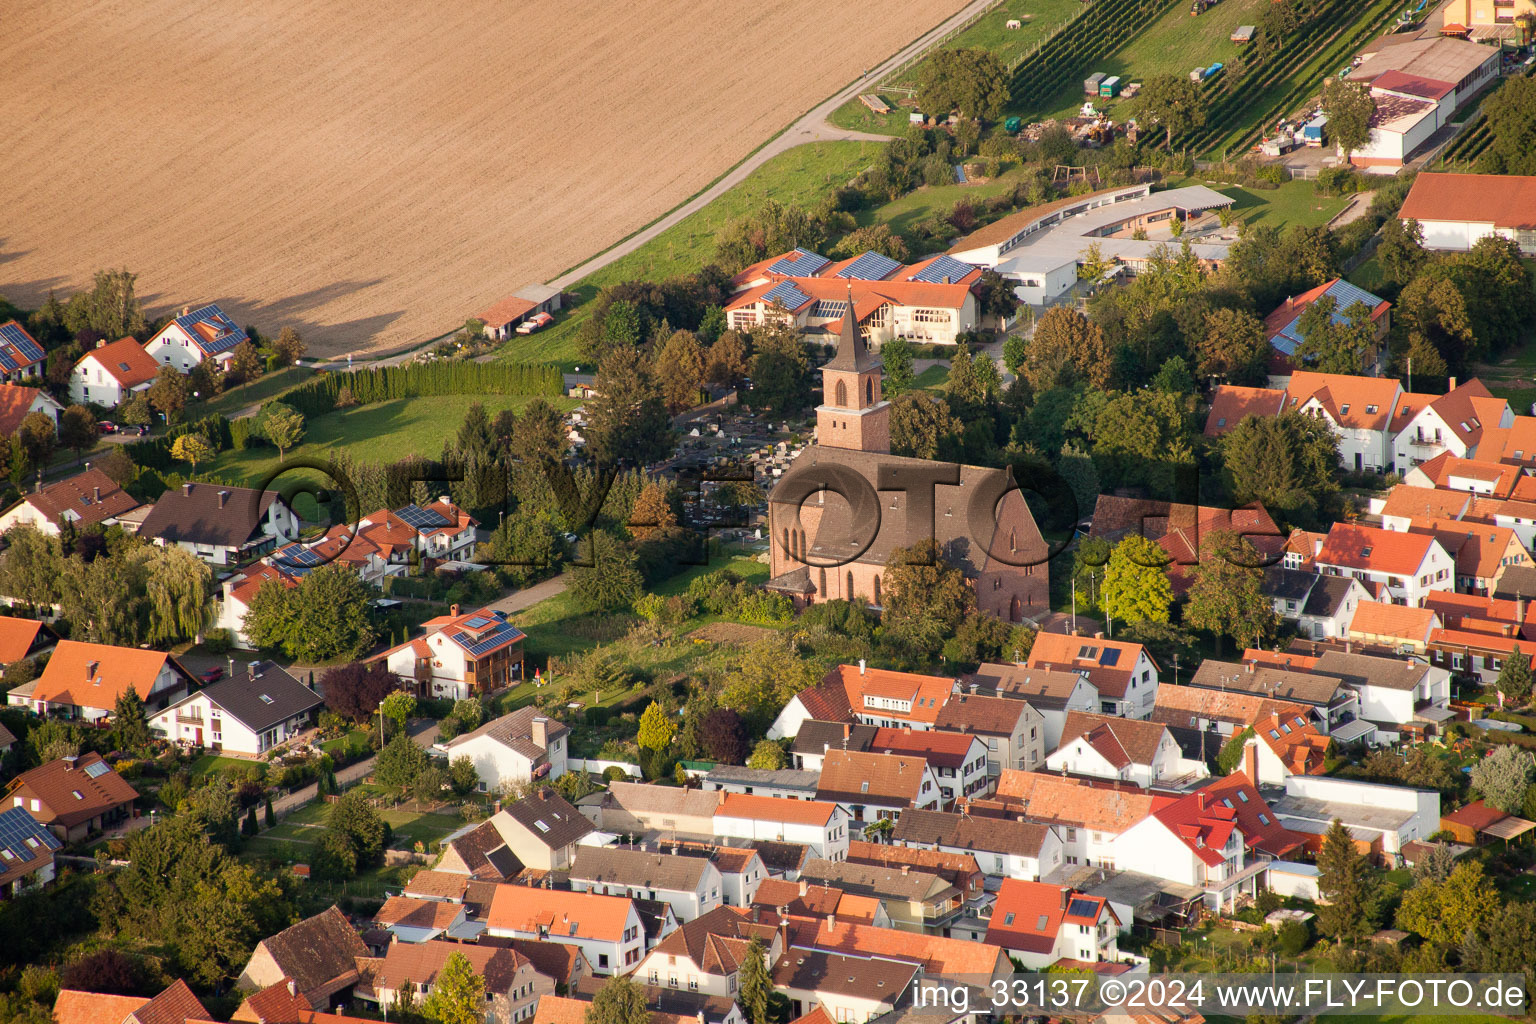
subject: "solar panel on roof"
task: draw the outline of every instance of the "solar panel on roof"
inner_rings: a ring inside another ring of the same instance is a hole
[[[396,515],[403,521],[417,529],[434,528],[451,525],[449,521],[441,514],[433,510],[423,508],[413,503],[397,511]]]
[[[0,342],[13,346],[29,363],[43,358],[44,353],[40,346],[17,323],[8,323],[0,327]]]
[[[466,628],[478,629],[490,624],[493,620],[487,618],[482,616],[475,616],[465,623]]]
[[[818,300],[812,312],[812,317],[831,319],[842,317],[846,312],[847,304],[846,300]]]
[[[799,276],[813,276],[830,263],[829,259],[798,246],[792,253],[778,260],[768,268],[767,272],[779,274]]]
[[[1117,664],[1120,653],[1119,649],[1107,648],[1102,652],[1099,661],[1101,665],[1111,667]]]
[[[763,301],[769,304],[780,304],[791,310],[797,310],[811,300],[808,296],[791,281],[782,281],[763,296]]]
[[[840,278],[855,280],[883,280],[902,265],[899,262],[873,251],[867,251],[835,275]]]
[[[61,843],[22,808],[15,807],[0,814],[0,847],[11,851],[17,860],[30,860],[34,855],[33,850],[45,847],[54,851],[61,847]],[[36,845],[29,847],[28,839],[34,840]]]
[[[471,656],[478,656],[504,643],[522,636],[521,631],[509,623],[501,622],[498,626],[477,640],[462,632],[454,634],[453,639],[466,649]]]
[[[941,255],[916,275],[911,276],[908,280],[932,283],[943,283],[946,277],[952,284],[974,271],[976,267],[947,255]]]
[[[87,766],[84,770],[88,778],[96,778],[108,772],[110,768],[105,762],[99,761]]]
[[[6,371],[13,371],[18,369],[19,365],[9,354],[5,349],[0,348],[0,364]]]
[[[1069,901],[1068,912],[1069,916],[1088,917],[1094,917],[1097,911],[1097,906],[1093,901],[1080,898],[1074,898]]]
[[[175,321],[190,337],[194,338],[205,352],[215,355],[231,349],[248,338],[244,331],[228,318],[216,304],[209,304],[183,316],[177,317]],[[208,323],[218,332],[212,340],[207,339],[194,329],[198,323]]]

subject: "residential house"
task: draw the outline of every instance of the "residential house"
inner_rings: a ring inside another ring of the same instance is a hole
[[[560,290],[543,284],[533,284],[521,288],[508,297],[497,302],[475,317],[483,323],[486,336],[493,340],[509,340],[514,336],[516,327],[525,320],[540,313],[554,313],[561,308],[562,294]]]
[[[832,721],[809,719],[800,723],[789,749],[797,770],[819,773],[826,753],[833,749],[867,751],[878,728],[872,725],[852,724],[846,721]]]
[[[923,758],[894,754],[834,750],[826,753],[822,768],[817,793],[817,801],[834,804],[847,809],[851,827],[860,827],[883,820],[896,821],[906,808],[938,809],[942,802],[942,790],[934,773]]]
[[[851,863],[932,873],[954,886],[968,904],[983,899],[985,892],[985,876],[973,854],[886,843],[852,840],[847,859]]]
[[[1158,705],[1152,719],[1168,726],[1187,754],[1192,753],[1206,761],[1212,760],[1233,736],[1252,729],[1258,757],[1256,785],[1283,785],[1289,774],[1321,774],[1329,739],[1314,723],[1312,707],[1236,691],[1215,691],[1194,686],[1160,686]]]
[[[524,865],[511,850],[498,827],[498,822],[505,820],[494,816],[489,820],[466,829],[444,841],[435,871],[415,873],[403,889],[403,894],[463,901],[465,897],[470,879],[500,883],[510,881],[523,871]]]
[[[13,319],[0,324],[0,374],[6,382],[35,379],[41,376],[45,367],[46,355],[43,349],[19,322]]]
[[[1534,564],[1529,553],[1513,529],[1479,522],[1460,522],[1449,519],[1416,519],[1410,526],[1410,532],[1432,536],[1454,560],[1456,588],[1467,593],[1486,594],[1494,592],[1501,577],[1511,567],[1529,567]]]
[[[82,755],[59,758],[22,773],[9,781],[5,790],[6,804],[11,808],[22,808],[64,842],[75,843],[94,833],[111,827],[133,816],[133,804],[139,793],[94,751]]]
[[[844,892],[880,900],[892,928],[932,933],[941,932],[967,909],[965,893],[933,871],[915,870],[909,864],[887,865],[813,859],[802,868],[801,880],[810,884],[833,886]]]
[[[1501,237],[1514,241],[1526,256],[1536,255],[1536,237],[1532,236],[1530,211],[1536,208],[1536,177],[1520,175],[1493,176],[1447,173],[1424,173],[1416,178],[1398,215],[1403,221],[1417,221],[1423,236],[1423,245],[1431,250],[1467,252],[1483,237]],[[1445,24],[1452,27],[1475,28],[1512,24],[1517,14],[1533,12],[1532,0],[1453,0],[1445,9]]]
[[[422,943],[452,934],[454,938],[467,937],[468,909],[464,903],[399,895],[387,897],[383,905],[373,918],[373,923],[391,934],[396,944]]]
[[[451,870],[440,864],[439,868],[418,870],[401,885],[401,893],[404,897],[452,903],[464,903],[472,880],[470,872]],[[445,853],[447,845],[461,840],[470,833],[464,833],[455,840],[445,840]]]
[[[1078,673],[1087,677],[1098,692],[1101,713],[1133,718],[1147,718],[1155,702],[1159,669],[1143,646],[1138,643],[1112,640],[1097,636],[1092,638],[1041,631],[1037,636],[1026,664],[1030,669],[1051,669]]]
[[[439,745],[451,761],[467,756],[477,769],[479,791],[499,792],[507,784],[526,785],[536,780],[553,781],[566,773],[569,728],[530,706],[504,715]]]
[[[1286,408],[1325,422],[1338,441],[1341,464],[1346,470],[1384,472],[1391,466],[1393,458],[1393,416],[1403,392],[1400,382],[1391,378],[1329,374],[1298,370],[1290,376],[1285,388],[1287,396]]]
[[[0,902],[29,890],[47,885],[55,876],[54,854],[63,844],[24,807],[14,804],[0,811]]]
[[[722,905],[722,878],[720,872],[708,858],[656,852],[646,848],[585,846],[578,849],[569,873],[571,887],[578,892],[590,892],[664,902],[670,905],[678,921],[685,924]]]
[[[1311,671],[1316,675],[1336,677],[1358,695],[1361,717],[1375,724],[1379,730],[1391,733],[1402,731],[1391,726],[1433,730],[1454,717],[1449,706],[1450,692],[1449,671],[1418,659],[1385,657],[1331,650],[1320,656]]]
[[[1356,316],[1367,316],[1372,326],[1370,342],[1361,354],[1359,370],[1363,373],[1375,375],[1380,369],[1385,338],[1390,328],[1390,303],[1342,279],[1336,278],[1289,298],[1265,318],[1265,329],[1272,352],[1270,367],[1271,383],[1283,383],[1286,377],[1301,369],[1304,361],[1295,356],[1296,349],[1303,343],[1302,322],[1306,311],[1317,302],[1326,300],[1332,303],[1331,323],[1342,328]]]
[[[1400,408],[1394,418],[1394,458],[1400,475],[1442,454],[1448,453],[1458,458],[1469,458],[1476,453],[1484,430],[1488,428],[1508,429],[1514,426],[1514,415],[1506,400],[1492,396],[1485,385],[1476,378],[1459,385],[1451,378],[1449,391],[1441,396],[1403,395]]]
[[[1464,627],[1460,629],[1437,629],[1430,635],[1427,660],[1438,669],[1450,672],[1462,678],[1474,680],[1482,686],[1494,685],[1506,660],[1518,649],[1529,658],[1536,644],[1509,631],[1502,633]]]
[[[1045,750],[1045,717],[1027,701],[962,692],[953,695],[941,710],[934,729],[972,735],[984,742],[987,750],[987,774],[994,780],[1003,768],[1033,769],[1043,761]]]
[[[230,1018],[232,1024],[302,1024],[307,1018],[315,1016],[315,1012],[303,998],[297,995],[296,986],[291,980],[284,980],[260,990],[247,994]]]
[[[51,649],[58,642],[58,636],[51,627],[39,620],[0,615],[0,667],[27,659]]]
[[[824,918],[816,921],[794,920],[788,923],[790,949],[822,950],[856,956],[867,956],[916,964],[928,976],[966,977],[970,984],[989,985],[992,981],[1010,977],[1013,972],[1005,951],[989,944],[929,934],[921,934]]]
[[[251,661],[238,673],[189,694],[148,719],[153,731],[179,744],[251,757],[259,757],[290,742],[313,727],[315,715],[324,702],[321,696],[272,662]]]
[[[46,416],[57,428],[59,416],[65,408],[45,390],[39,387],[31,387],[7,382],[0,385],[0,434],[8,437],[15,434],[26,417],[34,412]]]
[[[359,980],[358,959],[368,957],[368,949],[339,907],[333,906],[321,913],[305,919],[259,942],[235,984],[238,989],[250,992],[291,979],[297,993],[314,1009],[325,1010],[336,1003],[345,1001]]]
[[[1171,801],[1165,799],[1144,818],[1120,837],[1119,848],[1135,852],[1135,867],[1142,872],[1182,884],[1201,887],[1210,909],[1233,908],[1241,896],[1255,896],[1264,886],[1265,864],[1302,848],[1303,837],[1286,829],[1247,775],[1238,772]]]
[[[942,804],[949,805],[959,798],[977,796],[989,789],[990,777],[987,770],[987,746],[979,737],[947,731],[880,728],[873,739],[869,753],[895,754],[923,759],[933,773],[938,785]]]
[[[746,958],[750,942],[755,938],[763,943],[767,960],[771,962],[784,950],[784,936],[775,925],[756,922],[755,916],[736,908],[717,907],[696,919],[681,924],[646,954],[632,974],[636,980],[649,986],[735,999],[738,991],[740,970]]]
[[[215,566],[233,565],[263,553],[298,536],[299,519],[278,493],[228,485],[187,481],[178,488],[165,491],[144,520],[138,535],[161,546],[174,544]]]
[[[1008,878],[1000,884],[985,942],[1004,949],[1027,970],[1043,970],[1066,960],[1071,967],[1119,961],[1118,938],[1121,923],[1105,898],[1089,896],[1066,886]]]
[[[256,593],[269,582],[289,590],[298,587],[300,578],[269,564],[256,563],[231,573],[219,582],[219,593],[214,602],[214,628],[228,630],[234,647],[244,650],[255,650],[245,631],[244,621]]]
[[[542,871],[567,870],[572,864],[577,846],[607,839],[565,799],[547,787],[541,787],[527,797],[505,807],[490,819],[510,851],[524,866]]]
[[[771,912],[778,918],[822,919],[829,915],[835,915],[837,919],[890,928],[890,918],[880,900],[872,897],[851,894],[831,885],[813,885],[804,878],[794,882],[773,877],[760,886],[751,906],[760,913]]]
[[[729,765],[718,765],[699,776],[700,787],[706,791],[717,791],[764,795],[789,799],[811,800],[815,798],[819,779],[819,770],[808,770],[792,768],[772,770]]]
[[[797,843],[805,845],[815,856],[837,861],[845,857],[849,840],[850,816],[840,804],[823,800],[803,801],[753,795],[722,793],[712,819],[712,833],[724,837]]]
[[[53,1007],[52,1020],[59,1024],[199,1024],[208,1024],[213,1016],[198,1000],[184,980],[178,979],[154,997],[127,996],[67,989],[60,990]]]
[[[268,555],[264,561],[299,577],[317,565],[336,562],[354,567],[365,582],[379,584],[387,577],[408,575],[415,567],[427,570],[447,561],[468,561],[474,554],[476,521],[445,496],[423,507],[412,503],[396,510],[381,509],[350,523],[335,525],[317,540],[291,544]]]
[[[365,961],[368,970],[365,982],[357,990],[358,997],[386,1009],[396,1004],[402,995],[409,995],[419,1003],[430,996],[440,973],[450,957],[457,954],[468,958],[476,975],[483,980],[483,1019],[493,1024],[514,1024],[531,1019],[540,1000],[555,994],[555,981],[537,972],[530,959],[513,948],[434,940],[418,942],[392,942],[383,958],[371,958]]]
[[[126,337],[114,342],[98,341],[96,347],[76,361],[69,381],[69,396],[71,403],[93,405],[108,409],[115,408],[135,395],[148,390],[160,367],[135,338]]]
[[[1446,629],[1482,632],[1517,638],[1536,639],[1536,618],[1529,603],[1522,598],[1510,598],[1442,592],[1438,592],[1427,597],[1424,607],[1434,612],[1441,626]]]
[[[193,680],[190,674],[166,652],[68,640],[60,640],[38,679],[22,687],[26,692],[11,691],[9,703],[26,706],[41,716],[52,714],[95,722],[111,716],[118,699],[132,687],[148,709],[157,709],[182,696]]]
[[[707,847],[688,850],[689,855],[707,855],[722,877],[722,903],[726,906],[747,906],[751,904],[758,888],[769,877],[765,862],[755,849],[724,846],[711,844]]]
[[[0,756],[10,752],[17,740],[14,734],[0,722]]]
[[[1287,829],[1304,837],[1306,850],[1316,856],[1333,821],[1341,821],[1357,844],[1357,851],[1380,864],[1396,866],[1405,845],[1416,840],[1424,840],[1440,829],[1440,795],[1435,791],[1326,776],[1297,774],[1285,779],[1285,795],[1271,801],[1275,814]]]
[[[1141,536],[1156,543],[1168,557],[1165,571],[1176,595],[1185,595],[1193,581],[1188,572],[1195,566],[1217,557],[1232,557],[1218,552],[1218,546],[1233,535],[1246,540],[1255,550],[1260,566],[1278,561],[1286,539],[1262,505],[1231,509],[1107,495],[1098,496],[1089,536],[1114,544],[1128,535]]]
[[[791,699],[768,730],[769,738],[793,737],[806,720],[845,721],[883,727],[930,729],[956,685],[954,678],[869,668],[862,661],[857,665],[840,665],[831,670],[819,686],[801,692]]]
[[[497,887],[486,919],[487,933],[494,936],[559,943],[578,947],[596,975],[628,973],[638,964],[645,950],[646,938],[641,918],[633,900],[623,897],[503,884]]]
[[[996,810],[1032,822],[1054,826],[1061,835],[1066,866],[1123,867],[1137,865],[1140,854],[1133,847],[1117,842],[1121,836],[1147,817],[1164,798],[1142,790],[1106,788],[1075,779],[1039,772],[1004,771],[999,781],[995,801]],[[971,808],[973,814],[986,813],[977,803]]]
[[[1382,524],[1386,529],[1404,531],[1410,529],[1414,522],[1425,518],[1459,520],[1469,512],[1473,504],[1473,495],[1464,491],[1418,486],[1406,482],[1394,486],[1378,509],[1374,501],[1371,506],[1381,518]]]
[[[477,940],[480,945],[497,946],[513,949],[531,961],[538,973],[553,980],[557,986],[564,985],[568,991],[574,990],[577,984],[592,977],[590,967],[580,949],[575,946],[530,940],[499,938],[483,935]],[[551,998],[546,995],[540,1000]]]
[[[189,374],[194,367],[206,360],[213,360],[222,368],[228,368],[236,345],[249,340],[247,334],[214,303],[195,309],[187,305],[144,345],[144,352],[158,364],[171,366],[182,374]]]
[[[1188,682],[1189,687],[1209,691],[1230,692],[1308,707],[1321,730],[1342,743],[1353,742],[1371,734],[1375,730],[1367,723],[1358,722],[1361,708],[1359,695],[1335,676],[1313,674],[1305,669],[1315,662],[1296,655],[1291,657],[1293,668],[1264,664],[1245,656],[1242,662],[1223,662],[1212,659],[1204,660]]]
[[[1268,417],[1277,416],[1283,410],[1287,397],[1285,391],[1275,388],[1242,386],[1223,384],[1217,386],[1210,396],[1210,408],[1203,431],[1206,437],[1219,437],[1231,430],[1249,416]]]
[[[788,999],[791,1016],[799,1018],[809,1011],[820,1010],[832,1021],[864,1022],[887,1016],[902,1002],[920,971],[916,964],[880,957],[847,955],[817,950],[790,949],[773,964],[770,974],[773,990]]]
[[[989,875],[1034,880],[1055,873],[1064,863],[1064,844],[1059,830],[1047,824],[1008,817],[994,817],[962,812],[926,811],[908,811],[897,824],[890,837],[891,842],[910,848],[973,856],[979,868]]]
[[[1431,591],[1455,589],[1455,562],[1433,535],[1392,531],[1351,523],[1334,523],[1315,559],[1319,572],[1334,576],[1352,576],[1369,586],[1380,600],[1418,606]]]
[[[1017,663],[982,663],[976,671],[961,680],[974,693],[990,694],[1002,699],[1025,702],[1041,715],[1040,758],[1031,764],[1002,766],[1033,769],[1048,751],[1055,749],[1059,744],[1067,713],[1071,711],[1099,711],[1103,706],[1097,687],[1084,673],[1075,670],[1036,668]]]
[[[1372,600],[1371,592],[1354,576],[1338,576],[1320,575],[1312,570],[1273,566],[1265,571],[1261,590],[1270,599],[1277,615],[1294,625],[1299,635],[1313,639],[1345,638],[1356,610],[1361,604]]]
[[[1060,746],[1046,758],[1046,767],[1052,771],[1127,782],[1145,788],[1209,774],[1204,762],[1185,758],[1167,726],[1150,720],[1128,719],[1085,712],[1068,712]]]
[[[1476,457],[1458,457],[1449,451],[1445,451],[1407,469],[1403,476],[1403,486],[1461,492],[1467,495],[1506,499],[1516,496],[1526,501],[1536,493],[1529,485],[1520,486],[1525,474],[1519,464],[1526,457],[1523,448],[1519,457],[1510,462],[1498,441],[1516,433],[1515,428],[1484,427],[1478,447],[1480,454]],[[1514,417],[1517,426],[1524,426],[1532,417]],[[1458,513],[1436,513],[1452,518],[1459,518]]]
[[[24,496],[0,516],[0,534],[18,526],[29,525],[50,536],[58,537],[66,527],[78,531],[97,524],[108,526],[115,524],[123,514],[139,507],[140,503],[100,469],[88,468],[82,472],[53,482]]]
[[[1372,645],[1404,654],[1425,655],[1431,633],[1442,627],[1438,615],[1429,607],[1414,607],[1368,601],[1361,604],[1351,623],[1348,638],[1363,645]]]
[[[595,800],[582,800],[582,811],[600,828],[611,833],[659,833],[672,836],[683,835],[710,836],[714,834],[714,818],[723,797],[719,791],[682,788],[616,780]]]
[[[515,684],[522,679],[524,633],[511,623],[508,613],[487,608],[463,614],[456,603],[447,615],[429,619],[422,624],[425,634],[371,657],[368,661],[382,661],[420,696],[455,700],[487,694]]]

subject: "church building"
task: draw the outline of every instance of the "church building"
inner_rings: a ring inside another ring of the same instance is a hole
[[[882,395],[882,360],[870,351],[855,322],[851,293],[834,357],[822,367],[824,401],[817,409],[816,444],[806,448],[776,485],[769,503],[772,577],[767,586],[792,597],[798,607],[837,598],[882,606],[882,579],[888,559],[897,550],[933,537],[944,560],[960,569],[975,588],[979,609],[1010,622],[1037,620],[1049,613],[1047,547],[1024,499],[1005,471],[890,455],[890,404]]]

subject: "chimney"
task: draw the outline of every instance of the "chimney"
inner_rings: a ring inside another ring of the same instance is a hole
[[[295,979],[289,978],[285,979],[290,997],[296,997],[297,993]]]
[[[859,673],[862,677],[865,673],[866,665],[866,660],[862,658],[858,661],[859,669]]]
[[[802,877],[799,882],[799,894],[803,897],[807,895],[808,891],[808,881]]]
[[[184,496],[190,496],[192,492],[193,484],[189,481],[183,483],[182,488]]]
[[[829,931],[836,927],[836,920],[835,913],[830,913],[826,915],[826,924]]]
[[[780,905],[775,908],[777,914],[782,920],[788,918],[788,905]]]
[[[459,604],[455,603],[450,606],[450,617],[457,617],[460,613],[460,608]]]
[[[910,865],[906,864],[902,864],[900,867],[900,874],[904,876],[909,874]]]
[[[255,679],[260,677],[262,669],[262,663],[258,660],[254,660],[248,664],[248,678]]]
[[[97,340],[95,347],[99,349],[103,347],[107,344],[105,337]]]
[[[188,305],[183,307],[180,315],[184,317],[190,315],[191,311],[191,307]]]
[[[946,285],[950,284],[951,280],[949,275],[944,275],[942,278],[942,283]]]
[[[221,509],[225,508],[230,494],[229,490],[220,490],[217,495],[218,503],[218,507]]]
[[[1450,376],[1448,380],[1448,390],[1453,391],[1457,388],[1458,382],[1458,378],[1455,376]]]
[[[532,719],[530,726],[531,739],[536,746],[542,749],[548,747],[548,719],[542,716],[537,716]]]
[[[1207,791],[1203,789],[1197,792],[1197,805],[1199,810],[1203,812],[1207,809],[1209,799],[1209,795]]]
[[[1066,886],[1060,889],[1060,909],[1066,910],[1069,904],[1072,890]]]
[[[73,755],[63,757],[65,764],[65,770],[70,771],[75,769],[78,757]]]
[[[1243,750],[1242,767],[1242,773],[1253,786],[1257,787],[1259,783],[1258,774],[1257,740],[1251,737],[1246,743]]]
[[[1347,654],[1352,652],[1352,640],[1346,638],[1345,645],[1345,650]]]
[[[1093,638],[1096,639],[1101,640],[1105,638],[1104,632],[1100,631],[1095,632]]]
[[[1248,660],[1246,663],[1246,669],[1249,675],[1254,674],[1256,662],[1255,660]]]

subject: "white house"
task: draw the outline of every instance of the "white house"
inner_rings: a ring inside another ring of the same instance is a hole
[[[253,757],[261,756],[293,739],[312,727],[315,713],[323,703],[321,696],[275,664],[252,661],[241,672],[189,694],[149,719],[152,731],[178,744]]]
[[[492,936],[553,942],[578,947],[596,975],[626,974],[637,966],[645,950],[646,937],[641,918],[631,899],[624,897],[503,884],[497,885],[486,917],[487,933]]]
[[[925,761],[938,787],[940,801],[948,807],[957,799],[984,795],[990,786],[987,745],[980,737],[955,731],[896,729],[882,729],[876,731],[870,746],[870,752],[920,757]]]
[[[1110,868],[1136,866],[1140,855],[1117,843],[1123,834],[1147,817],[1162,798],[1147,791],[1125,787],[1117,789],[1044,772],[1003,771],[998,783],[997,795],[1008,814],[1052,827],[1060,834],[1065,871],[1081,866]]]
[[[784,949],[785,935],[776,925],[755,922],[752,915],[729,908],[717,908],[691,921],[683,923],[647,953],[634,972],[637,981],[656,988],[693,992],[704,996],[734,999],[738,990],[739,974],[752,938],[762,940],[767,961],[771,964]]]
[[[1450,671],[1417,658],[1382,657],[1331,650],[1321,656],[1311,670],[1314,674],[1334,677],[1358,694],[1361,717],[1375,723],[1404,725],[1415,722],[1446,722],[1454,717],[1449,708],[1450,692]]]
[[[566,773],[569,727],[544,715],[536,708],[529,706],[500,717],[439,745],[450,761],[463,757],[469,757],[478,772],[480,792],[499,792],[505,784],[525,785],[535,780],[552,781]]]
[[[419,696],[457,700],[488,693],[514,684],[522,678],[524,633],[512,624],[507,613],[486,608],[462,614],[456,603],[447,615],[430,619],[422,624],[425,634],[371,657],[369,661],[382,660]]]
[[[22,695],[13,690],[9,697],[10,704],[26,706],[42,717],[52,713],[95,723],[112,715],[117,699],[132,688],[147,707],[158,709],[183,695],[192,678],[167,652],[67,640],[60,640],[38,679]]]
[[[1074,670],[1032,667],[1015,663],[983,663],[974,674],[964,677],[963,681],[974,692],[992,693],[1003,699],[1026,702],[1041,715],[1039,757],[1028,764],[1005,765],[1001,768],[1034,769],[1043,759],[1045,754],[1059,745],[1067,713],[1071,711],[1099,712],[1102,706],[1098,690],[1084,672]]]
[[[938,809],[942,802],[942,791],[936,775],[924,758],[897,754],[834,750],[825,754],[817,790],[818,801],[834,803],[847,811],[854,827],[884,819],[896,821],[907,808]],[[984,775],[984,759],[980,769]]]
[[[257,592],[270,581],[289,590],[299,585],[299,578],[270,565],[258,563],[234,573],[219,582],[219,594],[215,600],[213,628],[228,630],[235,647],[250,651],[253,647],[244,630],[244,619]]]
[[[1536,255],[1536,238],[1530,227],[1536,220],[1536,176],[1454,174],[1424,172],[1417,176],[1399,212],[1403,222],[1416,221],[1421,228],[1425,248],[1446,251],[1468,251],[1484,237],[1500,237],[1515,241],[1526,256]]]
[[[1318,571],[1333,576],[1352,576],[1377,590],[1380,599],[1417,607],[1430,592],[1455,590],[1455,562],[1432,534],[1401,532],[1348,523],[1334,523],[1315,559]]]
[[[1476,378],[1458,385],[1452,377],[1450,390],[1443,396],[1404,394],[1395,418],[1394,457],[1397,470],[1401,474],[1444,453],[1464,459],[1475,453],[1484,429],[1495,428],[1507,429],[1514,426],[1514,414],[1506,400],[1492,396],[1484,384]]]
[[[1060,746],[1046,758],[1048,770],[1127,782],[1144,788],[1185,778],[1202,778],[1210,774],[1204,763],[1184,757],[1172,734],[1165,725],[1155,722],[1082,712],[1068,712]]]
[[[1100,713],[1140,719],[1149,717],[1155,700],[1160,670],[1142,644],[1108,639],[1100,636],[1088,637],[1040,631],[1026,663],[1030,669],[1052,669],[1079,673],[1087,678],[1098,692]]]
[[[1087,895],[1068,886],[1006,878],[998,889],[985,942],[1003,948],[1027,970],[1045,970],[1063,959],[1078,964],[1113,963],[1119,960],[1118,939],[1121,923],[1106,899]]]
[[[793,696],[771,725],[766,735],[773,739],[796,736],[801,725],[810,720],[844,721],[889,728],[931,729],[941,710],[957,687],[955,678],[872,668],[862,660],[856,665],[845,664],[834,667],[821,683]]]
[[[100,469],[88,468],[83,472],[51,483],[24,496],[0,516],[0,534],[20,525],[29,525],[50,536],[58,537],[66,526],[79,530],[99,523],[108,526],[115,524],[123,514],[140,507],[140,503]]]
[[[388,897],[373,919],[374,924],[386,930],[400,943],[422,943],[447,936],[456,938],[467,937],[468,907],[460,902],[397,895]],[[477,922],[472,931],[478,932],[480,928]]]
[[[226,485],[187,481],[179,488],[165,491],[141,524],[138,535],[162,546],[174,544],[215,566],[233,565],[297,537],[300,527],[299,519],[279,493]]]
[[[953,695],[941,710],[934,729],[973,735],[984,742],[987,750],[987,772],[994,780],[1003,768],[1033,769],[1043,761],[1045,750],[1045,720],[1043,714],[1027,701],[969,693]],[[1084,702],[1085,708],[1097,705],[1089,696]]]
[[[14,319],[0,324],[0,373],[5,381],[34,379],[41,376],[45,366],[45,352],[20,323]]]
[[[1440,829],[1440,795],[1435,791],[1326,776],[1294,775],[1285,780],[1285,796],[1274,802],[1275,813],[1287,829],[1310,837],[1310,845],[1317,846],[1335,819],[1341,820],[1355,837],[1376,849],[1388,863],[1394,863],[1404,844],[1414,840],[1426,839]]]
[[[1347,638],[1354,614],[1362,602],[1372,601],[1371,594],[1355,576],[1320,575],[1314,571],[1273,566],[1265,571],[1263,593],[1269,597],[1277,615],[1294,624],[1299,635],[1309,639]]]
[[[541,999],[553,997],[556,981],[538,972],[531,960],[517,949],[434,939],[418,943],[403,941],[390,943],[383,957],[370,961],[370,970],[357,986],[354,995],[385,1010],[405,995],[419,1002],[431,995],[439,975],[452,955],[468,957],[475,974],[484,981],[480,1018],[488,1024],[514,1024],[532,1019]]]
[[[1064,865],[1065,850],[1060,831],[1053,826],[1037,822],[946,811],[908,811],[897,823],[890,836],[892,842],[903,846],[973,856],[979,868],[988,875],[1009,878],[1036,880],[1054,873]]]
[[[159,365],[169,365],[185,375],[205,359],[214,359],[222,366],[227,366],[237,345],[249,339],[245,332],[238,326],[214,303],[195,309],[186,307],[144,345],[144,351]]]
[[[1285,409],[1318,419],[1327,424],[1337,440],[1341,466],[1349,470],[1383,472],[1391,466],[1394,458],[1394,416],[1403,393],[1401,385],[1396,379],[1335,374],[1296,370],[1287,383]]]
[[[893,1013],[906,994],[920,970],[918,963],[882,957],[858,955],[795,948],[788,951],[771,967],[770,979],[774,990],[788,1000],[790,1015],[807,1023],[821,1021],[872,1021]]]
[[[9,436],[15,433],[25,418],[31,413],[40,413],[45,416],[57,427],[59,416],[65,408],[41,387],[31,387],[6,381],[0,384],[0,435]],[[4,353],[4,348],[0,346],[0,354]]]
[[[584,846],[579,849],[568,874],[573,890],[669,903],[679,923],[692,921],[722,905],[723,880],[720,872],[708,858],[617,846],[599,847]]]
[[[93,405],[105,408],[115,408],[134,394],[148,390],[160,368],[135,338],[127,337],[114,342],[99,341],[96,348],[82,356],[76,363],[70,376],[69,395],[72,403]]]
[[[846,859],[849,837],[849,815],[838,804],[821,800],[806,801],[742,794],[724,793],[713,815],[715,833],[722,837],[801,843],[810,848],[813,856],[831,860]]]

